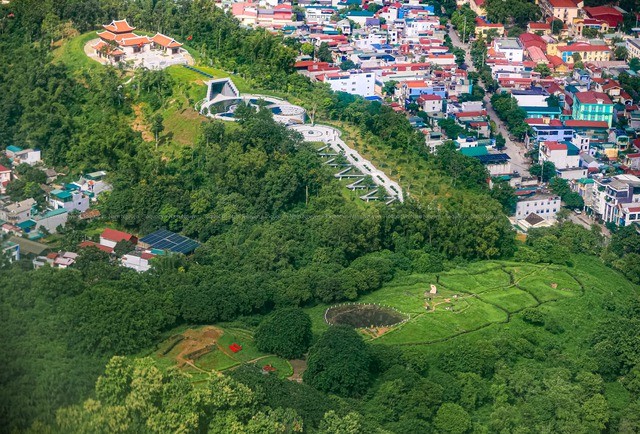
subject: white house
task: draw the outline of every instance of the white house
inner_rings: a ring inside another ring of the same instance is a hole
[[[133,245],[137,244],[137,238],[131,234],[113,229],[107,228],[102,233],[100,236],[100,245],[111,248],[114,248],[118,242],[123,241],[130,241]]]
[[[30,198],[22,201],[9,204],[0,209],[0,220],[3,220],[14,225],[24,222],[30,219],[33,212],[33,208],[36,203],[34,199]]]
[[[569,142],[546,141],[540,142],[539,151],[539,160],[541,164],[547,161],[555,164],[557,176],[566,179],[578,179],[587,176],[587,167],[580,167],[580,148]],[[584,146],[582,143],[584,139],[583,137],[577,137],[578,143]],[[588,141],[587,143],[587,152],[588,150]]]
[[[493,40],[493,46],[494,50],[498,53],[504,54],[506,59],[511,62],[522,62],[524,58],[524,50],[520,42],[517,38],[498,38]]]
[[[345,92],[366,97],[375,95],[375,79],[376,73],[370,72],[352,71],[354,72],[343,72],[331,73],[319,76],[317,77],[321,80],[329,84],[332,90],[337,91]]]
[[[443,98],[438,95],[433,95],[423,94],[418,97],[417,102],[420,106],[423,111],[427,113],[438,113],[443,111]]]
[[[0,253],[6,257],[8,257],[10,262],[14,262],[20,260],[20,246],[16,243],[9,241],[4,242],[0,243]]]
[[[29,148],[30,149],[23,149],[19,147],[11,145],[6,148],[5,153],[7,157],[11,160],[13,165],[16,166],[20,164],[24,164],[33,165],[41,161],[41,151]]]
[[[133,269],[139,272],[143,272],[148,271],[151,267],[150,261],[155,255],[148,252],[144,252],[134,251],[129,253],[122,256],[121,261],[121,265],[125,267]]]
[[[516,220],[524,219],[529,216],[529,214],[534,213],[546,220],[555,219],[557,212],[560,210],[561,200],[559,196],[540,194],[536,194],[530,197],[519,200],[516,206],[516,211],[515,216]]]
[[[77,210],[84,213],[89,207],[90,201],[88,196],[79,191],[58,190],[57,189],[50,192],[49,197],[49,205],[54,209],[66,209],[69,211]]]
[[[8,184],[11,180],[12,172],[12,170],[4,166],[0,165],[0,194],[4,194],[6,192],[6,188]]]

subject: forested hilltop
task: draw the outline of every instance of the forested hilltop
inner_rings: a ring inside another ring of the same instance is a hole
[[[486,432],[635,432],[640,429],[640,360],[638,287],[601,263],[598,254],[636,280],[640,237],[635,232],[616,235],[606,248],[599,233],[568,224],[532,233],[525,245],[518,245],[504,211],[512,199],[509,189],[489,191],[486,172],[478,162],[444,146],[438,155],[426,155],[424,140],[403,117],[386,106],[329,90],[294,72],[293,65],[300,43],[258,30],[243,29],[209,0],[55,0],[14,0],[0,8],[0,146],[21,145],[40,148],[47,163],[67,175],[106,169],[114,190],[101,201],[102,221],[142,235],[163,227],[196,239],[203,244],[192,256],[159,257],[151,271],[141,274],[113,265],[105,254],[95,249],[82,250],[74,268],[29,270],[30,263],[0,264],[0,416],[2,432],[321,432],[325,433]],[[90,63],[78,42],[101,24],[125,17],[140,30],[159,31],[187,42],[198,62],[229,72],[251,90],[283,96],[316,113],[316,118],[345,129],[350,139],[389,160],[382,161],[409,194],[404,204],[366,204],[349,195],[318,158],[315,146],[272,119],[270,112],[246,109],[237,123],[227,124],[202,117],[176,122],[195,132],[177,141],[178,125],[158,144],[135,127],[141,109],[150,117],[187,111],[204,91],[177,71],[128,71]],[[162,365],[156,347],[175,330],[213,324],[249,332],[261,353],[288,358],[308,353],[308,370],[301,383],[263,374],[249,362],[206,378]],[[390,305],[417,296],[419,312],[407,312],[410,322],[384,336],[371,338],[342,327],[328,327],[319,319],[330,304],[361,299]],[[421,306],[424,287],[439,281],[468,298],[470,318],[440,309],[447,327],[432,331]],[[62,249],[74,249],[94,229],[81,221],[70,221],[59,241]],[[36,182],[25,182],[10,192],[14,200],[41,193]],[[515,298],[503,301],[483,293],[497,287],[510,291]],[[564,275],[568,288],[560,287],[554,273]]]

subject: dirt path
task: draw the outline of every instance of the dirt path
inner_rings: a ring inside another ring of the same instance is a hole
[[[203,351],[208,347],[215,346],[218,340],[223,334],[222,330],[212,326],[208,326],[200,330],[188,330],[183,333],[184,338],[178,345],[180,351],[175,358],[178,366],[181,367],[187,363],[191,366],[195,366],[189,356],[190,355],[198,351]]]
[[[149,130],[144,120],[144,116],[140,103],[133,106],[135,118],[131,126],[133,130],[141,133],[143,140],[149,142],[153,142],[155,139],[153,135]]]
[[[302,375],[307,368],[307,361],[299,359],[289,361],[293,369],[293,374],[287,379],[301,383],[302,381]]]

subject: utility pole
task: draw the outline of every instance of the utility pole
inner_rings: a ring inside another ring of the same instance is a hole
[[[462,41],[463,45],[465,43],[466,27],[467,17],[465,16],[464,24],[463,29],[463,37]]]

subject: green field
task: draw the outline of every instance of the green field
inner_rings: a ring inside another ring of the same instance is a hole
[[[512,315],[526,308],[544,307],[548,304],[582,295],[581,285],[563,267],[490,261],[477,263],[470,267],[456,269],[436,275],[418,274],[398,277],[379,290],[361,297],[358,302],[379,304],[396,308],[410,317],[409,321],[399,325],[382,335],[374,338],[367,337],[374,343],[409,345],[414,344],[428,344],[484,329],[494,324],[510,322]],[[314,333],[320,333],[328,327],[324,321],[324,312],[328,306],[322,305],[306,309],[312,318]],[[428,293],[432,283],[437,285],[438,293],[434,296]]]
[[[212,350],[192,360],[195,367],[186,364],[181,367],[183,371],[190,374],[195,382],[205,380],[209,372],[230,370],[243,364],[254,364],[259,367],[269,364],[276,368],[276,375],[285,378],[293,375],[293,370],[289,362],[281,357],[261,352],[256,348],[252,331],[235,327],[217,326],[215,328],[221,331],[222,335],[218,337]],[[166,338],[152,351],[139,355],[153,357],[159,365],[168,368],[176,365],[184,348],[180,346],[188,340],[179,338],[188,332],[192,336],[205,327],[195,327],[181,326],[168,333]],[[234,353],[228,348],[233,342],[243,347],[240,352]]]

